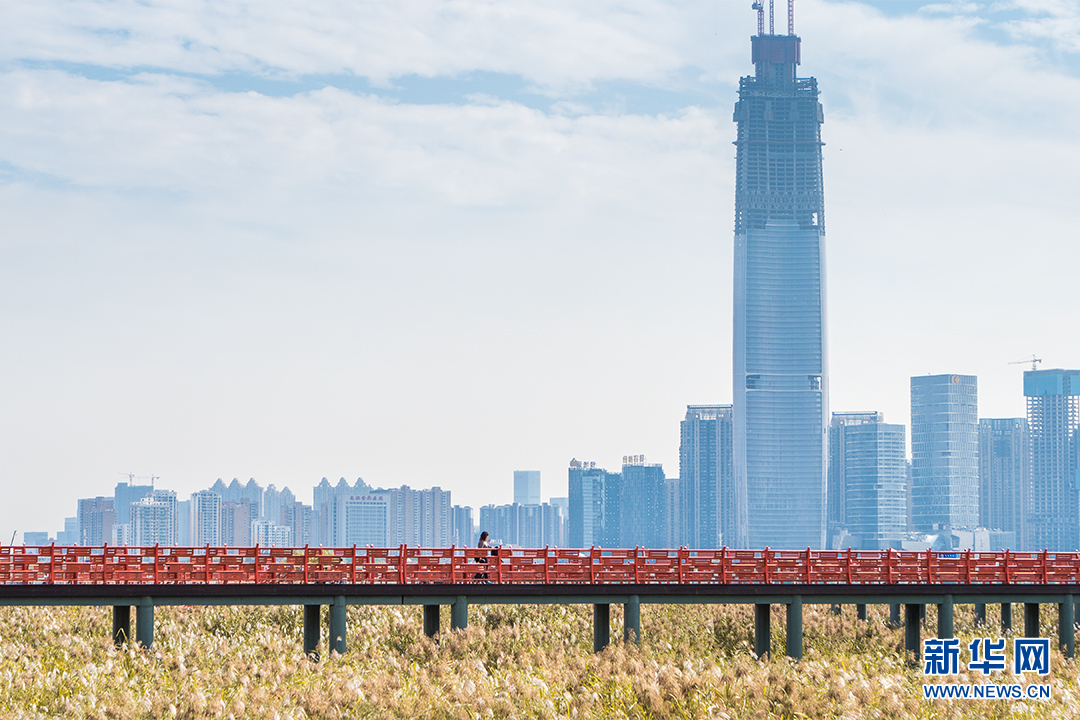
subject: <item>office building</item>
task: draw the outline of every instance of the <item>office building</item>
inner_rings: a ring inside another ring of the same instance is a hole
[[[989,530],[1012,534],[1013,540],[1009,545],[1012,549],[1023,550],[1026,507],[1026,495],[1029,483],[1030,451],[1027,422],[1025,418],[982,418],[979,422],[979,461],[980,503],[979,524]]]
[[[975,376],[950,374],[911,377],[912,524],[917,532],[953,529],[973,530],[979,523],[979,494],[977,381]]]
[[[723,542],[731,547],[821,548],[825,543],[826,431],[828,420],[828,385],[824,267],[825,227],[821,154],[821,126],[823,119],[816,79],[796,77],[796,67],[800,62],[800,42],[790,21],[787,35],[765,34],[762,22],[751,43],[755,75],[742,78],[733,118],[738,124],[736,146],[733,383],[735,506],[734,529]]]
[[[78,526],[78,517],[68,517],[64,519],[64,531],[57,533],[56,542],[59,545],[73,545],[78,544],[79,539]]]
[[[473,547],[478,540],[478,535],[475,529],[473,517],[473,507],[453,505],[451,515],[452,532],[451,544],[458,547]]]
[[[23,534],[23,544],[27,546],[42,546],[49,545],[52,541],[49,536],[48,531],[25,531]]]
[[[119,482],[114,489],[114,507],[118,523],[130,524],[130,505],[146,497],[151,496],[154,491],[153,485],[133,485],[134,476],[130,476],[129,482]]]
[[[1067,551],[1080,549],[1080,503],[1078,499],[1078,457],[1080,438],[1077,428],[1080,423],[1080,370],[1049,369],[1024,372],[1024,392],[1027,402],[1027,417],[1031,452],[1030,483],[1026,522],[1027,549]]]
[[[514,471],[513,475],[514,485],[514,498],[513,502],[522,505],[541,505],[541,471]]]
[[[648,464],[644,455],[623,456],[621,479],[619,535],[617,545],[623,547],[634,547],[657,548],[664,547],[665,509],[665,477],[661,464]]]
[[[610,537],[613,529],[607,526],[613,521],[618,522],[617,507],[613,513],[608,506],[616,494],[608,492],[609,474],[601,468],[597,468],[595,462],[585,462],[574,459],[569,464],[569,501],[568,536],[569,548],[588,548],[594,546],[605,546],[605,540]],[[616,484],[618,475],[610,479],[610,484]]]
[[[883,422],[883,414],[878,412],[846,412],[832,412],[828,438],[829,446],[829,454],[827,492],[827,546],[831,548],[846,529],[844,458],[844,448],[845,428],[850,425]]]
[[[677,490],[678,508],[677,516],[673,515],[667,524],[673,528],[678,528],[678,534],[667,538],[663,544],[670,547],[680,545],[696,548],[718,548],[734,537],[735,515],[735,491],[733,461],[733,410],[731,405],[690,405],[680,428],[680,464]],[[669,487],[669,494],[677,489]]]
[[[842,432],[845,525],[849,534],[856,540],[858,549],[877,550],[900,546],[906,531],[906,490],[907,468],[905,426],[878,422],[866,422],[841,426]]]

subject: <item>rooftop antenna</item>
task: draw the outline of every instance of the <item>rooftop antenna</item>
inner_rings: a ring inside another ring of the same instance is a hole
[[[774,6],[775,0],[769,0],[769,35],[774,35]]]
[[[758,35],[760,36],[764,35],[764,6],[761,1],[757,1],[752,4],[752,9],[757,10],[757,27]]]
[[[791,36],[795,35],[794,28],[794,0],[788,0],[788,35]]]

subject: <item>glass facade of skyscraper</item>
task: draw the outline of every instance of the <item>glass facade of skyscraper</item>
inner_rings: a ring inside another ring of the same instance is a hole
[[[1080,549],[1080,499],[1077,494],[1080,483],[1080,433],[1076,432],[1080,424],[1080,370],[1051,369],[1024,372],[1024,393],[1026,397],[1031,450],[1031,489],[1027,504],[1026,533],[1028,550],[1046,549],[1064,551]]]
[[[733,531],[724,543],[735,547],[816,548],[824,547],[826,522],[826,429],[828,417],[828,386],[825,321],[824,244],[825,232],[821,161],[821,125],[824,121],[815,78],[799,79],[794,72],[800,56],[800,39],[793,35],[758,35],[751,39],[756,75],[742,78],[734,118],[738,124],[737,145],[734,306],[734,431],[735,519]]]
[[[927,532],[943,529],[975,529],[979,523],[979,443],[977,397],[977,381],[976,376],[946,374],[911,377],[912,523],[916,531]]]

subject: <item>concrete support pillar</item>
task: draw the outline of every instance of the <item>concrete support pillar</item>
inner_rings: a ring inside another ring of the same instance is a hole
[[[857,619],[863,621],[867,621],[867,610],[865,604],[857,604],[856,607]]]
[[[1075,621],[1074,610],[1073,595],[1066,595],[1065,602],[1059,604],[1059,643],[1063,656],[1067,658],[1074,658],[1074,649]]]
[[[1001,629],[1004,634],[1012,630],[1012,607],[1011,603],[1001,603]]]
[[[890,616],[889,623],[891,627],[898,628],[902,626],[900,604],[895,604],[890,604]]]
[[[423,605],[423,630],[426,636],[433,638],[440,632],[440,611],[441,609],[439,605]]]
[[[1040,622],[1039,603],[1024,603],[1024,636],[1028,638],[1038,638],[1040,632],[1039,628]]]
[[[347,608],[345,596],[337,596],[329,609],[329,645],[331,651],[343,656],[347,651]]]
[[[909,653],[914,652],[914,662],[917,666],[921,658],[921,613],[922,605],[918,604],[907,604],[905,607],[905,648]]]
[[[321,605],[304,605],[304,626],[303,649],[304,653],[310,658],[315,661],[319,660],[318,646],[320,639],[320,627]]]
[[[954,638],[954,605],[952,595],[946,595],[944,603],[938,605],[938,638],[947,639]]]
[[[803,659],[803,624],[802,601],[801,596],[795,596],[787,606],[786,631],[786,656],[796,659]]]
[[[771,609],[769,604],[755,604],[755,633],[754,650],[755,654],[759,659],[771,653]]]
[[[466,596],[457,596],[455,603],[451,607],[451,628],[455,630],[463,630],[467,628],[468,624],[468,600]]]
[[[640,619],[640,600],[638,595],[632,595],[624,605],[624,642],[640,643],[641,638]]]
[[[983,603],[978,603],[974,605],[975,624],[978,628],[986,625],[986,605]]]
[[[113,615],[112,636],[114,644],[119,648],[123,643],[131,641],[131,607],[126,605],[120,606],[113,606]]]
[[[148,597],[141,598],[136,615],[136,641],[143,649],[148,649],[152,647],[154,636],[154,607],[152,598]]]
[[[594,604],[594,652],[600,652],[610,644],[610,604]]]

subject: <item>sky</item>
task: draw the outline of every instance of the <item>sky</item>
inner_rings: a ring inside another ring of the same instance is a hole
[[[450,489],[456,504],[510,503],[514,469],[541,469],[544,498],[565,495],[571,457],[617,470],[623,455],[641,454],[678,476],[679,425],[688,404],[731,403],[732,248],[735,126],[731,116],[740,76],[752,73],[749,38],[757,28],[749,0],[696,2],[174,2],[161,0],[51,3],[0,3],[0,542],[27,530],[59,531],[81,497],[108,494],[129,472],[186,495],[221,478],[288,486],[306,503],[320,478]],[[1080,2],[1076,0],[965,2],[795,0],[796,32],[803,38],[801,76],[816,76],[822,91],[831,410],[882,410],[887,421],[908,424],[910,375],[976,374],[981,417],[1023,416],[1021,359],[1037,355],[1045,368],[1080,366],[1076,293],[1080,174]]]

